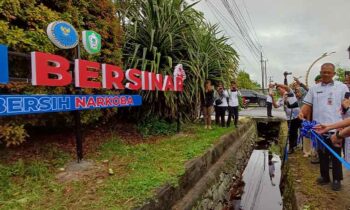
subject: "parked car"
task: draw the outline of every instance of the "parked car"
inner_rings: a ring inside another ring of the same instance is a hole
[[[264,95],[253,90],[241,89],[240,91],[243,99],[249,100],[249,104],[254,104],[254,103],[258,104],[260,107],[264,107],[266,106],[266,102],[267,96]]]

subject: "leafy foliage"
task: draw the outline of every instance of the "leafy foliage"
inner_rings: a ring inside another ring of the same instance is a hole
[[[349,69],[342,67],[338,65],[337,67],[336,65],[336,80],[342,82],[346,81],[345,80],[345,72],[348,71],[349,71]]]
[[[177,112],[181,112],[186,119],[196,119],[200,102],[200,95],[203,90],[204,82],[207,78],[216,81],[229,81],[233,76],[237,67],[238,59],[236,51],[226,43],[227,37],[218,37],[218,27],[207,24],[203,22],[204,18],[203,15],[193,9],[193,5],[187,5],[184,0],[140,0],[142,1],[118,2],[119,5],[123,5],[121,12],[125,21],[126,38],[125,45],[123,49],[125,62],[125,68],[138,68],[142,70],[148,70],[155,73],[168,74],[173,74],[173,67],[179,63],[183,63],[187,76],[184,86],[184,90],[179,97],[179,104],[177,100],[177,95],[171,92],[144,92],[140,93],[143,97],[144,101],[142,109],[140,109],[139,116],[145,117],[154,115],[169,118],[175,118]]]
[[[4,124],[6,125],[0,125],[0,138],[6,145],[7,146],[14,145],[18,145],[24,142],[26,137],[28,136],[22,124],[18,126],[9,124]]]
[[[238,72],[237,79],[237,83],[239,88],[244,89],[256,89],[260,88],[260,86],[256,81],[252,81],[249,74],[243,70],[242,70]]]
[[[116,14],[116,9],[112,1],[108,0],[91,0],[71,1],[49,0],[4,0],[0,2],[0,30],[7,33],[0,33],[0,43],[8,45],[10,51],[14,51],[28,53],[32,51],[39,51],[52,53],[64,56],[68,59],[73,60],[76,56],[76,50],[61,50],[57,48],[51,43],[46,34],[46,27],[51,21],[64,20],[73,24],[79,33],[84,29],[91,29],[101,34],[103,40],[101,53],[94,55],[90,55],[83,50],[80,52],[83,59],[120,65],[122,56],[121,49],[123,35],[119,20]],[[24,125],[37,126],[68,126],[72,125],[72,116],[68,113],[60,113],[56,114],[48,114],[32,116],[24,116],[7,118],[0,123],[1,134],[0,139],[8,145],[16,145],[23,142],[27,136]],[[75,93],[74,87],[61,88],[47,87],[34,87],[25,82],[13,82],[7,86],[0,85],[0,93],[35,94],[60,94]],[[16,56],[10,56],[10,77],[29,79],[30,65],[29,60]],[[82,123],[87,124],[94,123],[102,118],[107,120],[115,115],[118,109],[109,109],[107,110],[100,110],[86,111],[82,112]],[[94,93],[113,93],[113,91],[94,90]],[[85,89],[85,93],[93,93],[92,89]]]
[[[88,124],[114,117],[117,112],[129,118],[144,119],[154,116],[160,119],[174,119],[178,112],[182,113],[183,119],[197,119],[200,105],[200,96],[203,91],[204,81],[208,79],[227,83],[235,76],[239,58],[235,50],[226,43],[227,37],[219,36],[218,26],[205,23],[203,15],[192,8],[194,4],[189,5],[183,0],[132,0],[128,1],[96,0],[65,1],[57,0],[2,0],[0,4],[0,30],[7,32],[0,34],[0,43],[8,45],[11,51],[28,52],[36,50],[61,55],[72,60],[77,57],[77,52],[73,50],[59,50],[48,39],[45,31],[48,24],[56,20],[65,20],[71,23],[79,32],[85,29],[92,29],[101,34],[103,40],[101,53],[96,55],[89,55],[82,49],[81,54],[83,59],[120,65],[124,65],[124,69],[135,68],[165,75],[172,75],[174,66],[179,63],[183,63],[187,76],[184,86],[184,91],[180,94],[172,92],[144,91],[140,93],[143,98],[143,106],[132,111],[126,109],[122,110],[114,109],[86,111],[82,112],[82,122]],[[73,121],[72,116],[68,113],[56,113],[31,116],[11,117],[0,123],[4,127],[11,125],[11,129],[18,130],[10,135],[20,134],[16,138],[18,142],[23,142],[25,136],[20,133],[27,126],[71,126]],[[1,86],[1,93],[50,94],[56,94],[77,93],[73,86],[64,88],[54,87],[33,87],[25,83],[15,82],[9,85]],[[10,57],[10,76],[19,78],[28,79],[30,68],[29,61],[22,58]],[[112,91],[84,89],[84,93],[121,93],[118,91]],[[124,90],[125,94],[132,93],[128,90]]]
[[[172,134],[176,132],[176,124],[174,123],[168,122],[163,119],[160,119],[156,117],[152,117],[144,120],[138,125],[138,129],[143,136],[146,137],[154,135],[168,135]]]

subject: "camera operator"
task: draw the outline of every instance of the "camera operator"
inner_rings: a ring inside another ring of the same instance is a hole
[[[223,127],[225,127],[225,115],[228,105],[228,100],[227,102],[228,94],[227,90],[225,90],[222,84],[223,83],[219,83],[217,87],[215,95],[215,99],[214,103],[216,107],[215,113],[216,117],[215,116],[216,124],[218,125],[220,121],[220,125]]]
[[[231,118],[234,118],[234,125],[237,129],[239,114],[238,110],[239,104],[239,96],[241,96],[241,94],[238,89],[235,81],[231,81],[231,86],[229,91],[228,89],[228,94],[229,98],[228,103],[228,117],[226,126],[228,127],[230,126]]]
[[[279,84],[276,83],[275,86],[279,93],[281,97],[281,99],[280,97],[276,103],[273,97],[272,98],[274,108],[278,108],[282,106],[283,106],[287,119],[287,120],[289,127],[289,154],[293,153],[297,145],[298,131],[301,125],[301,121],[298,117],[300,110],[297,98],[296,98],[295,94],[292,89],[285,85]]]

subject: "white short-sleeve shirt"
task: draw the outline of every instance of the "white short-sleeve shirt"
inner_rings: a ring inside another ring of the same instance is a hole
[[[239,96],[242,94],[237,90],[238,91],[234,91],[228,90],[229,100],[229,104],[227,105],[231,107],[235,107],[239,106],[239,102],[238,97]]]
[[[227,90],[223,90],[223,92],[221,96],[216,92],[215,97],[214,96],[215,100],[217,99],[221,99],[222,103],[219,105],[216,106],[220,107],[226,107],[228,106],[228,102],[227,97],[228,99],[228,94]],[[214,104],[216,105],[215,102],[214,100]]]
[[[269,88],[268,91],[267,99],[266,102],[272,103],[273,101],[271,96],[273,92],[272,88]]]
[[[342,111],[341,104],[348,89],[346,85],[338,81],[334,81],[334,82],[327,84],[320,83],[310,88],[308,92],[304,98],[303,103],[312,106],[313,118],[316,122],[324,124],[329,124],[337,122],[342,120]]]
[[[269,95],[267,95],[266,103],[267,102],[272,103],[272,97]]]

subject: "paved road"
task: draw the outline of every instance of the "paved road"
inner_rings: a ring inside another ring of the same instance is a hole
[[[239,111],[239,116],[245,117],[243,116],[250,117],[259,118],[263,118],[267,117],[267,111],[266,107],[249,107],[246,109],[241,109],[240,113]],[[274,117],[275,118],[286,119],[286,117],[285,113],[282,108],[277,108],[279,109],[274,109],[272,110],[272,114]],[[215,120],[215,114],[213,111],[212,117],[211,115],[212,120]],[[227,120],[227,117],[228,113],[226,112],[225,120]],[[203,115],[200,117],[203,118]]]
[[[267,108],[265,107],[249,107],[246,109],[242,109],[239,114],[241,115],[239,116],[259,117],[267,117]],[[279,109],[273,109],[272,111],[272,115],[275,117],[283,119],[286,119],[286,116],[282,108],[277,108]]]

